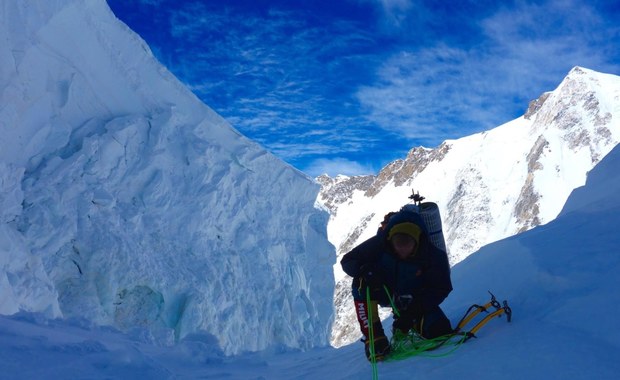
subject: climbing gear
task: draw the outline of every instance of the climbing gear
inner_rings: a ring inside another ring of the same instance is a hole
[[[373,319],[373,313],[368,313],[368,317],[369,321],[368,326],[369,333],[367,339],[368,343],[365,342],[365,349],[367,349],[366,353],[367,357],[371,363],[373,374],[373,380],[378,380],[377,360],[383,360],[385,356],[389,353],[390,347],[389,340],[386,348],[382,349],[381,352],[382,355],[379,359],[375,350],[375,327],[374,329],[375,322]],[[372,301],[370,288],[366,287],[366,302],[370,305]],[[380,319],[377,313],[378,326],[381,326],[381,330],[383,330],[382,328]],[[384,333],[382,338],[385,338]]]
[[[493,293],[489,292],[491,299],[489,302],[482,306],[477,305],[475,304],[470,307],[457,325],[454,332],[458,334],[472,320],[478,315],[483,312],[489,313],[488,315],[473,326],[469,331],[462,333],[466,335],[468,339],[474,337],[477,332],[492,319],[496,317],[501,317],[504,313],[507,318],[507,322],[511,322],[512,315],[512,311],[506,300],[503,301],[503,305],[499,303]],[[487,310],[493,306],[496,310],[491,313]]]
[[[505,300],[502,305],[490,291],[491,300],[482,306],[475,304],[468,309],[457,325],[453,332],[435,338],[427,339],[421,336],[419,332],[414,329],[405,334],[397,329],[393,332],[391,343],[391,352],[387,360],[400,360],[414,356],[438,357],[447,356],[458,348],[469,339],[475,338],[478,331],[492,319],[506,315],[508,322],[511,322],[512,311]],[[469,330],[463,331],[479,314],[485,312],[489,314],[480,320]],[[431,354],[427,352],[448,346],[452,346],[449,350],[436,354]],[[489,313],[489,308],[495,308],[493,312]]]
[[[391,343],[392,347],[390,354],[386,361],[393,361],[402,360],[413,356],[436,357],[441,357],[449,355],[459,347],[466,339],[466,335],[460,334],[448,334],[429,339],[424,338],[412,329],[409,333],[405,334],[401,332],[397,332],[393,335]],[[452,346],[451,350],[445,350],[437,354],[432,354],[428,352],[436,350],[444,346]]]
[[[447,250],[443,230],[440,212],[437,204],[432,202],[422,202],[426,198],[417,193],[412,188],[412,193],[408,198],[412,200],[414,204],[408,204],[402,207],[401,211],[405,210],[417,213],[421,216],[429,236],[429,239],[434,246],[447,253]]]
[[[368,360],[371,361],[373,354],[376,361],[381,361],[385,359],[389,353],[391,349],[390,341],[388,339],[384,334],[379,334],[375,333],[373,336],[372,343],[370,337],[364,341],[365,345],[365,352]],[[374,325],[373,329],[378,326]]]

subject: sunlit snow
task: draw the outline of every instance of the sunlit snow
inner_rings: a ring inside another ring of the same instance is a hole
[[[0,98],[0,378],[15,379],[55,378],[72,379],[144,378],[149,379],[350,379],[371,378],[372,371],[359,342],[337,349],[328,346],[333,310],[335,251],[326,238],[327,213],[314,205],[319,185],[242,136],[194,96],[154,59],[147,46],[112,15],[104,0],[69,0],[65,1],[9,2],[0,9]],[[442,306],[454,323],[471,304],[487,302],[489,290],[512,306],[512,323],[503,318],[491,321],[477,336],[444,358],[417,358],[378,364],[379,379],[455,379],[465,375],[481,379],[615,379],[620,371],[620,336],[616,322],[620,301],[619,284],[620,206],[620,151],[617,147],[589,173],[587,185],[574,190],[555,221],[483,247],[452,268],[454,291]],[[482,144],[478,135],[470,143]]]

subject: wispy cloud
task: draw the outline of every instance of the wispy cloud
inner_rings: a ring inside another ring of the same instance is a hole
[[[610,39],[620,42],[616,21],[605,19],[601,13],[587,4],[571,1],[552,1],[533,5],[521,2],[515,7],[502,9],[479,22],[480,38],[467,44],[439,42],[430,46],[409,47],[386,61],[377,72],[377,80],[372,85],[360,87],[358,97],[365,108],[369,119],[387,130],[401,133],[413,140],[435,145],[444,139],[458,137],[496,126],[522,114],[527,106],[528,101],[555,87],[573,66],[583,66],[602,71],[619,72],[618,55],[605,50],[600,46],[609,46]]]
[[[344,0],[325,7],[319,2],[264,2],[255,3],[225,0],[174,2],[167,0],[132,0],[150,4],[162,4],[153,18],[152,29],[164,24],[170,30],[162,36],[157,29],[155,44],[149,42],[156,55],[207,104],[231,122],[236,128],[286,161],[309,173],[327,173],[364,174],[406,154],[409,149],[416,145],[437,146],[442,140],[457,138],[494,127],[523,114],[529,101],[557,85],[573,66],[577,65],[605,72],[620,73],[618,10],[606,2],[579,2],[575,0],[521,1],[503,3],[469,0],[439,3],[420,0]]]
[[[409,0],[373,0],[378,2],[382,9],[385,20],[383,20],[389,24],[392,24],[396,26],[401,26],[405,19],[409,17],[414,6],[413,1]]]
[[[358,104],[354,96],[355,86],[346,72],[350,70],[368,70],[365,65],[373,60],[365,51],[364,47],[374,44],[372,36],[357,24],[341,21],[330,23],[313,20],[311,15],[283,11],[273,9],[263,14],[244,13],[234,8],[214,8],[198,3],[177,10],[172,18],[172,35],[178,38],[177,48],[187,56],[186,50],[191,49],[191,59],[168,62],[194,92],[237,127],[285,159],[294,161],[298,156],[333,154],[337,151],[359,150],[361,146],[360,132],[369,131],[368,121],[357,118]],[[363,138],[367,146],[373,143],[373,138]]]
[[[315,160],[305,168],[305,172],[309,175],[315,177],[323,174],[327,174],[333,177],[340,174],[350,176],[375,174],[378,169],[370,165],[364,165],[359,162],[350,160],[345,158],[337,158],[329,159],[323,158]]]

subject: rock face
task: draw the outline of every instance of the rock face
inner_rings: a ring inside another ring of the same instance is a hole
[[[585,183],[586,175],[620,140],[620,77],[575,67],[554,91],[544,93],[530,104],[524,116],[488,131],[459,139],[446,141],[435,149],[413,148],[405,158],[388,164],[377,176],[324,178],[319,180],[323,186],[319,199],[332,212],[328,228],[329,239],[336,247],[339,258],[353,247],[373,235],[384,215],[406,204],[412,188],[439,205],[443,222],[443,230],[451,263],[455,264],[488,243],[525,231],[552,220],[558,215],[571,191]],[[336,264],[335,268],[336,280],[335,302],[337,314],[332,334],[332,344],[339,346],[358,339],[359,335],[349,292],[350,280]]]
[[[329,210],[331,215],[336,215],[339,205],[348,201],[354,191],[365,191],[372,185],[375,180],[376,176],[357,176],[353,177],[339,176],[335,178],[332,178],[327,175],[322,175],[316,178],[321,186],[321,203]]]

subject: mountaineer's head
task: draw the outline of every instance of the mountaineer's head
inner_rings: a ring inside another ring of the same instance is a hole
[[[387,238],[398,258],[405,259],[415,254],[420,241],[420,237],[422,233],[422,229],[419,225],[412,222],[401,222],[389,227]]]

